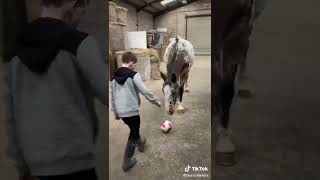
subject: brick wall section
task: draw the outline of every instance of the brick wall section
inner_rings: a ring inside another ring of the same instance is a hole
[[[172,34],[169,36],[173,37],[177,35],[181,36],[181,37],[185,38],[186,26],[186,21],[185,17],[188,16],[194,15],[211,14],[211,0],[199,0],[195,2],[188,5],[169,12],[159,16],[155,18],[154,23],[154,28],[164,27],[168,28],[168,33]]]
[[[128,9],[128,30],[131,31],[146,31],[152,29],[153,29],[153,16],[150,14],[146,12],[142,11],[138,12],[138,14],[136,13],[136,9],[132,6],[119,0],[114,0],[113,3],[114,1],[117,5]],[[138,16],[138,30],[137,27],[137,14]]]

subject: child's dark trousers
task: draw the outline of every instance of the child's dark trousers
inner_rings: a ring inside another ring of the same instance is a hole
[[[140,117],[138,114],[137,116],[127,117],[122,118],[122,120],[123,120],[125,124],[127,124],[130,129],[129,141],[130,140],[131,140],[135,142],[137,142],[139,140],[140,136]]]

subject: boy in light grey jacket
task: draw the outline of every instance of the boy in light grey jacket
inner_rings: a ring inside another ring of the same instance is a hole
[[[137,59],[135,55],[131,52],[127,52],[123,54],[122,59],[123,64],[121,68],[117,71],[116,71],[112,80],[112,110],[114,113],[117,120],[121,118],[124,122],[130,129],[130,133],[126,147],[124,155],[124,159],[122,167],[124,171],[128,170],[136,164],[136,160],[133,156],[136,144],[138,146],[138,150],[143,153],[144,145],[146,142],[146,138],[141,136],[140,135],[140,115],[139,117],[140,100],[139,93],[141,93],[147,100],[156,105],[160,107],[161,103],[155,98],[153,94],[148,91],[143,82],[139,74],[133,70],[137,63]]]
[[[29,179],[33,176],[41,180],[62,179],[76,180],[80,179],[93,180],[97,179],[95,170],[96,166],[96,140],[98,133],[99,125],[94,106],[94,99],[97,98],[102,104],[107,105],[107,66],[104,62],[103,56],[95,39],[91,36],[75,29],[81,15],[85,10],[88,0],[42,0],[42,12],[41,17],[28,24],[25,31],[18,39],[17,48],[13,58],[8,63],[7,92],[8,108],[8,132],[9,138],[8,152],[19,171],[19,180]]]

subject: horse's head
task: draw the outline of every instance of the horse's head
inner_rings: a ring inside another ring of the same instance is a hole
[[[174,73],[169,76],[171,77],[168,77],[164,74],[161,71],[161,76],[164,81],[163,85],[162,90],[164,94],[165,100],[165,109],[168,114],[171,115],[174,113],[174,109],[178,95],[179,94],[178,91],[179,90],[177,81],[177,77]]]

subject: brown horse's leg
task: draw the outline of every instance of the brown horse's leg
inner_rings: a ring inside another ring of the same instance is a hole
[[[228,166],[228,165],[232,165],[236,163],[235,158],[235,147],[231,139],[231,131],[229,127],[230,110],[232,103],[234,95],[234,80],[236,72],[237,66],[228,64],[226,69],[225,67],[224,69],[223,76],[224,77],[221,81],[220,99],[221,103],[220,120],[220,122],[218,122],[217,128],[217,132],[216,155],[216,160],[217,164]]]
[[[252,31],[252,27],[247,30],[249,31],[248,36],[245,40],[246,41],[243,45],[246,47],[243,50],[243,51],[240,63],[240,68],[239,85],[239,89],[238,94],[240,98],[249,98],[253,96],[251,91],[250,90],[246,85],[248,80],[247,71],[247,56],[250,45],[250,41],[249,39]]]
[[[221,70],[223,70],[219,67],[221,67],[221,59],[220,54],[221,53],[217,52],[213,55],[213,71],[212,75],[213,83],[213,93],[212,91],[213,97],[213,114],[217,116],[218,121],[220,121],[219,116],[219,114],[221,110]]]
[[[234,82],[237,69],[237,65],[227,65],[227,69],[221,84],[221,125],[225,128],[227,129],[229,124],[230,114],[230,110],[234,96],[235,87],[234,86]]]

